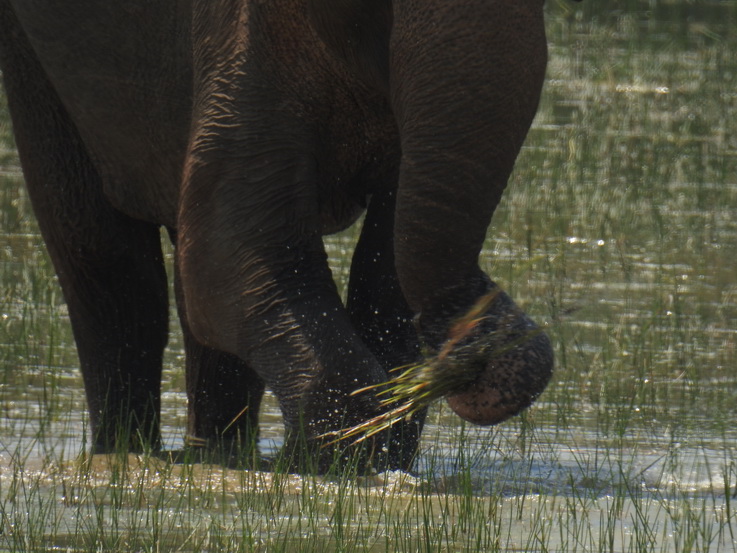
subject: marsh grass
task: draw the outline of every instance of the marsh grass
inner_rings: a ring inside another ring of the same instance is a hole
[[[724,502],[732,492],[734,463],[707,487],[694,492],[679,484],[673,475],[680,471],[690,474],[689,460],[674,442],[647,470],[655,471],[647,485],[637,461],[648,442],[631,437],[612,438],[594,437],[595,443],[576,444],[575,428],[566,430],[570,452],[561,454],[559,440],[549,443],[550,437],[529,415],[512,428],[483,433],[462,425],[451,440],[431,436],[424,458],[423,478],[395,472],[358,478],[343,475],[330,478],[291,475],[277,472],[240,471],[209,465],[171,465],[154,458],[129,455],[59,457],[52,451],[40,459],[32,446],[3,456],[0,477],[0,551],[49,551],[60,548],[73,551],[353,551],[685,551],[730,550],[736,519]]]
[[[0,110],[0,322],[0,552],[314,551],[375,552],[403,551],[730,552],[737,549],[737,430],[737,379],[733,371],[737,340],[737,229],[734,222],[737,203],[737,67],[731,54],[736,48],[737,5],[734,1],[694,3],[628,0],[611,7],[593,1],[578,3],[548,1],[551,62],[541,109],[494,222],[481,264],[537,321],[553,323],[546,330],[554,341],[558,368],[551,385],[532,409],[500,426],[484,430],[461,424],[440,401],[431,408],[415,476],[393,473],[366,476],[299,477],[281,472],[238,471],[206,464],[172,465],[140,455],[85,456],[85,407],[66,313],[24,194],[2,101]],[[169,445],[177,446],[184,424],[181,338],[175,333],[167,357],[163,418]],[[341,235],[327,241],[334,274],[344,284],[352,235]],[[278,410],[270,398],[265,409],[262,447],[279,449]]]

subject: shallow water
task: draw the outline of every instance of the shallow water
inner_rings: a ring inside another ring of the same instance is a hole
[[[737,2],[627,2],[609,11],[597,3],[548,2],[551,59],[541,108],[490,232],[481,264],[540,322],[548,322],[559,365],[552,385],[528,413],[491,430],[465,426],[442,404],[432,412],[415,478],[399,475],[351,484],[223,470],[216,467],[151,467],[133,457],[122,471],[103,462],[81,471],[77,455],[84,450],[85,404],[66,312],[25,197],[4,111],[0,111],[0,378],[0,550],[148,550],[155,544],[189,550],[287,549],[438,550],[587,551],[733,551],[737,546],[732,498],[737,491],[737,375],[734,362],[737,339],[737,85]],[[166,446],[181,447],[185,413],[181,339],[174,327],[165,370],[163,416]],[[354,235],[352,231],[326,240],[336,278],[344,286]],[[262,414],[262,449],[273,453],[281,443],[281,422],[275,402],[269,397]]]

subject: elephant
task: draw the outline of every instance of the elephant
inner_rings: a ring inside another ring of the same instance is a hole
[[[448,403],[460,417],[480,425],[497,424],[529,407],[552,379],[553,353],[550,339],[478,265],[486,232],[538,107],[547,60],[542,0],[129,0],[124,2],[24,0],[0,0],[0,67],[27,190],[67,305],[85,387],[93,453],[162,450],[160,419],[162,356],[168,340],[168,281],[162,254],[162,238],[174,244],[174,291],[184,339],[187,400],[187,444],[207,450],[252,447],[258,432],[259,405],[266,388],[274,393],[285,420],[285,447],[303,448],[321,471],[337,448],[345,456],[359,445],[329,446],[325,436],[383,413],[378,392],[393,368],[416,362],[448,345],[450,326],[484,296],[495,296],[474,329],[445,360],[473,373],[472,381],[449,392]],[[425,413],[420,412],[362,444],[361,462],[366,467],[410,470],[417,451]],[[346,301],[341,299],[327,262],[323,237],[363,219],[352,260]],[[496,337],[499,347],[491,353],[487,344]]]

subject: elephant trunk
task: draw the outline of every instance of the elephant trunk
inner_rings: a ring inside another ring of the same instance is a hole
[[[400,131],[402,154],[395,220],[395,249],[397,270],[405,297],[417,316],[422,337],[431,350],[439,351],[448,337],[449,326],[484,295],[497,293],[496,285],[479,269],[478,258],[489,224],[537,108],[547,60],[541,0],[467,0],[462,11],[456,2],[434,1],[396,0],[390,50],[390,96]],[[549,341],[506,295],[501,293],[489,307],[482,322],[465,342],[461,353],[448,359],[479,372],[474,382],[450,398],[450,404],[459,415],[479,424],[497,423],[527,406],[542,391],[552,372],[552,353]],[[479,371],[479,356],[486,356]]]

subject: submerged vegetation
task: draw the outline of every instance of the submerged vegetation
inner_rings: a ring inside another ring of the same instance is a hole
[[[616,4],[547,0],[550,65],[540,111],[492,225],[482,264],[535,320],[545,321],[556,351],[556,374],[537,404],[520,416],[492,429],[463,425],[440,401],[432,406],[414,476],[396,473],[365,476],[300,477],[277,472],[241,471],[206,465],[172,465],[144,456],[86,457],[84,396],[65,308],[30,211],[13,147],[4,99],[0,98],[0,443],[0,552],[309,551],[391,551],[728,552],[737,549],[737,376],[734,369],[737,350],[737,108],[737,1],[630,0]],[[163,415],[167,447],[181,447],[185,413],[181,339],[174,328],[165,366]],[[261,450],[273,457],[281,444],[281,426],[274,398],[267,398],[262,417]],[[346,233],[326,242],[337,281],[345,283],[354,233]],[[417,385],[416,374],[409,373],[409,386]]]

